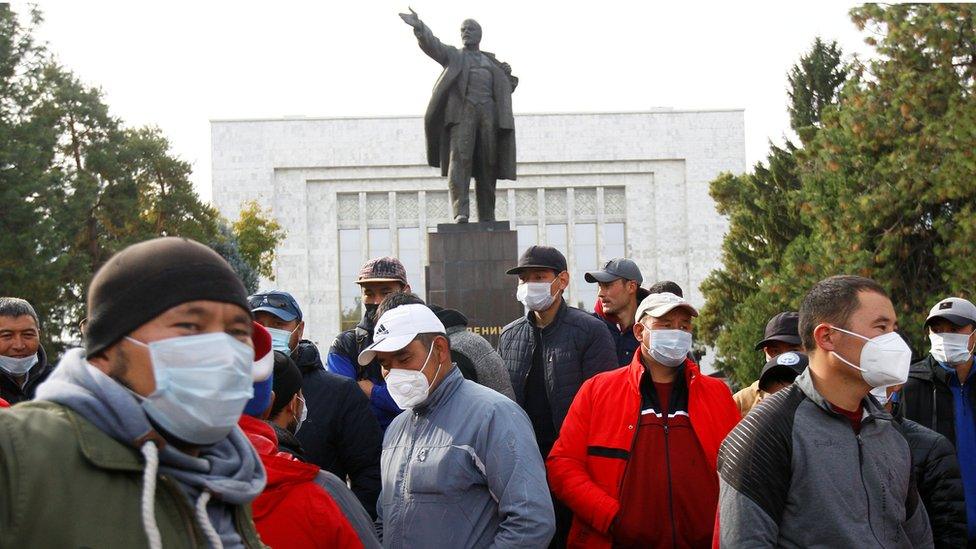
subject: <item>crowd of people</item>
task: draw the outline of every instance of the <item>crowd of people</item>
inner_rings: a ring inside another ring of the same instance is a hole
[[[702,373],[692,344],[697,309],[673,281],[645,284],[638,264],[617,257],[584,278],[599,289],[593,312],[569,306],[563,295],[570,282],[565,256],[552,246],[529,246],[508,274],[519,279],[515,296],[527,312],[504,327],[497,348],[468,328],[465,312],[429,304],[412,293],[406,271],[397,257],[374,258],[364,264],[357,279],[365,312],[359,325],[336,336],[323,360],[317,345],[306,338],[302,306],[285,288],[249,295],[231,267],[207,246],[171,236],[135,244],[114,255],[95,273],[88,291],[82,344],[53,361],[41,345],[43,324],[25,295],[0,300],[0,547],[380,547],[413,548],[522,547],[976,547],[976,396],[971,381],[976,333],[976,305],[955,296],[932,305],[925,324],[931,349],[921,358],[900,334],[895,306],[879,283],[858,276],[834,275],[809,288],[798,310],[772,316],[755,347],[759,378],[733,395],[726,381]]]

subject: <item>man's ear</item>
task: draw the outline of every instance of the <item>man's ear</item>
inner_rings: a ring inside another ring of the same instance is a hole
[[[635,338],[639,341],[643,340],[642,339],[643,333],[646,328],[641,322],[638,321],[634,323],[633,328]]]
[[[568,289],[569,283],[569,274],[566,270],[558,274],[557,277],[560,281],[560,285],[562,290]]]
[[[297,343],[303,339],[305,323],[304,320],[301,320],[295,330],[293,335],[294,341],[292,347],[297,347]]]
[[[451,361],[449,342],[446,336],[442,336],[435,339],[433,343],[437,348],[438,357],[441,364],[450,363]]]
[[[832,327],[826,324],[820,324],[813,330],[813,337],[817,348],[822,349],[825,351],[834,351],[836,348],[836,340],[838,336],[838,332],[832,329]]]

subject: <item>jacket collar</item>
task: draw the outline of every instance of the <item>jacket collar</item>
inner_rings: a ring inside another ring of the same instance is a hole
[[[464,381],[464,379],[459,369],[452,363],[451,366],[452,370],[440,383],[429,396],[425,402],[416,408],[417,412],[427,414],[437,409],[450,399],[450,398],[460,387]]]
[[[65,413],[75,432],[82,453],[88,461],[97,467],[110,470],[139,472],[143,470],[144,466],[139,456],[139,452],[133,448],[122,444],[101,431],[92,423],[66,406],[53,403],[38,403],[38,404],[58,407]]]
[[[635,391],[640,392],[640,382],[642,377],[646,371],[646,369],[642,361],[642,352],[640,346],[635,352],[629,367],[628,378],[631,386]],[[686,358],[684,364],[684,373],[686,386],[690,389],[692,381],[700,375],[700,370],[698,365],[690,358]]]
[[[809,367],[795,379],[794,384],[803,392],[805,396],[823,410],[833,415],[840,415],[831,409],[830,404],[817,390],[813,383]],[[868,416],[880,419],[892,420],[892,416],[884,409],[877,405],[877,402],[865,395],[861,401],[862,408],[867,412]]]
[[[542,329],[543,333],[549,333],[560,323],[567,313],[568,307],[564,296],[560,302],[559,308],[552,322],[543,328]],[[536,327],[535,319],[533,311],[528,311],[525,316],[525,318],[530,326],[534,328]]]

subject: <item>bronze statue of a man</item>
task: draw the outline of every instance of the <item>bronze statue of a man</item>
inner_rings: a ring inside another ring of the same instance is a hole
[[[464,20],[461,30],[463,49],[442,44],[411,8],[410,13],[398,15],[413,28],[422,50],[445,68],[436,83],[424,117],[428,165],[441,168],[442,176],[447,176],[455,223],[467,223],[469,216],[469,192],[471,176],[475,178],[478,217],[480,221],[495,221],[495,188],[497,179],[516,180],[516,173],[514,121],[511,96],[518,82],[509,65],[498,61],[494,55],[479,49],[482,33],[480,25],[472,19]]]

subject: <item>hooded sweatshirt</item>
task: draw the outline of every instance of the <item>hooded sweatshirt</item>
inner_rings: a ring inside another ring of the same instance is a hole
[[[267,472],[268,482],[263,492],[252,504],[254,520],[263,541],[272,547],[286,547],[294,549],[317,548],[361,548],[363,544],[337,505],[324,489],[314,482],[320,471],[317,466],[296,460],[289,453],[279,452],[277,438],[270,424],[245,414],[238,423],[258,452]]]
[[[106,434],[117,441],[140,449],[147,460],[147,476],[167,475],[177,482],[196,511],[196,519],[213,546],[218,546],[216,536],[224,548],[243,548],[243,543],[234,526],[233,507],[251,502],[263,491],[266,481],[265,471],[256,452],[240,429],[235,427],[225,439],[211,446],[203,447],[197,457],[189,456],[168,443],[160,449],[148,437],[154,430],[137,397],[126,388],[86,361],[83,349],[72,349],[67,352],[48,380],[38,387],[36,398],[62,404],[85,418]],[[146,523],[147,535],[153,540],[152,525]],[[142,489],[154,489],[154,483],[149,484]],[[152,502],[152,496],[142,500]]]

